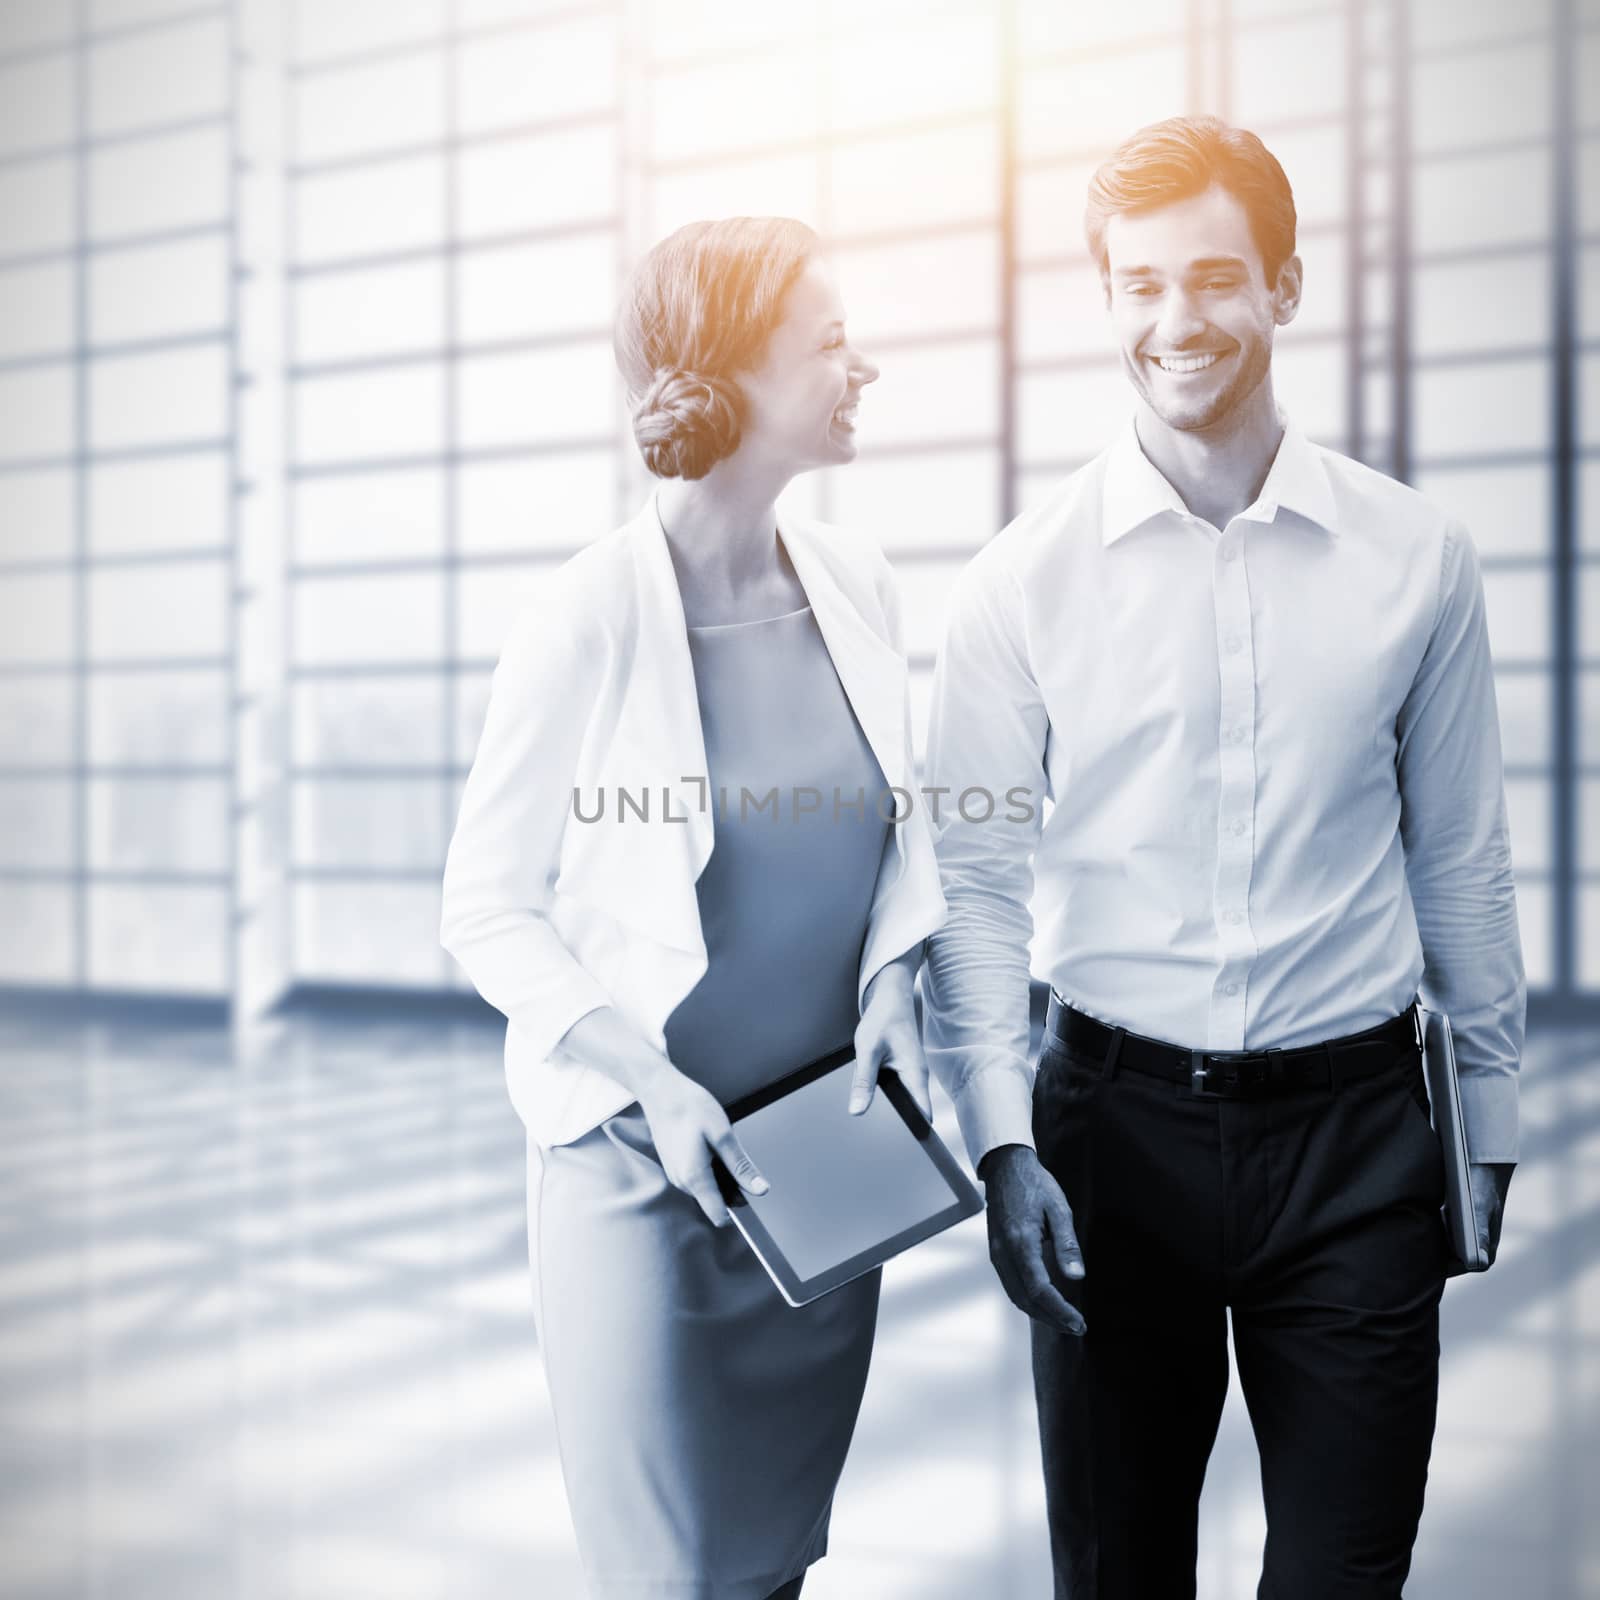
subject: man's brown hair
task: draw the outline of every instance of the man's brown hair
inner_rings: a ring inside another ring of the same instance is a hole
[[[1213,116],[1174,117],[1145,127],[1130,136],[1095,173],[1089,184],[1084,226],[1087,243],[1103,274],[1108,271],[1105,233],[1112,215],[1146,210],[1194,197],[1215,185],[1236,197],[1247,213],[1269,285],[1275,283],[1280,268],[1295,252],[1296,214],[1291,187],[1278,161],[1254,133],[1230,126]]]

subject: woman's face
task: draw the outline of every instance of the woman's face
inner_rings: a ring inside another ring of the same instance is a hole
[[[845,334],[844,311],[832,274],[820,258],[813,256],[785,295],[783,319],[772,334],[760,364],[737,378],[747,406],[739,452],[751,451],[789,472],[850,462],[856,455],[855,412],[861,389],[878,377],[878,369],[850,344]]]

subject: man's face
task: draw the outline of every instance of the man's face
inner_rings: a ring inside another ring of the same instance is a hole
[[[1275,326],[1292,321],[1300,299],[1301,271],[1299,257],[1291,257],[1270,285],[1243,205],[1228,191],[1214,185],[1202,194],[1145,211],[1113,215],[1106,228],[1107,304],[1126,370],[1136,390],[1165,424],[1183,431],[1204,430],[1224,421],[1256,390],[1269,370]]]

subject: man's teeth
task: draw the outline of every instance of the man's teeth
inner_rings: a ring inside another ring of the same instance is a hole
[[[1203,370],[1216,362],[1220,358],[1216,351],[1199,355],[1183,357],[1165,356],[1154,358],[1162,370],[1171,373],[1191,373]]]
[[[835,421],[849,424],[853,424],[856,418],[858,407],[855,402],[836,409],[833,415]]]

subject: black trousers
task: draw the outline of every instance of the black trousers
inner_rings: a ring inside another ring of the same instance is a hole
[[[1388,1600],[1401,1594],[1420,1515],[1437,1407],[1438,1309],[1450,1250],[1440,1216],[1443,1161],[1429,1122],[1419,1051],[1406,1045],[1386,1071],[1360,1081],[1260,1098],[1212,1100],[1065,1047],[1048,1035],[1034,1089],[1033,1126],[1040,1157],[1070,1199],[1087,1276],[1057,1283],[1084,1314],[1089,1332],[1077,1340],[1034,1322],[1033,1350],[1057,1600],[1176,1600],[1196,1594],[1197,1506],[1228,1383],[1227,1321],[1230,1311],[1241,1383],[1258,1445],[1268,1528],[1260,1600]]]

